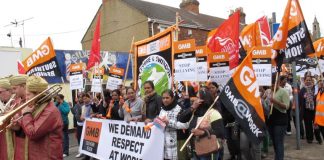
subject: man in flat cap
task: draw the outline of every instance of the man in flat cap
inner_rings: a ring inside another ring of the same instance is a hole
[[[23,109],[22,112],[23,117],[21,121],[18,121],[26,136],[25,146],[28,146],[28,148],[25,152],[26,157],[23,159],[41,160],[45,159],[50,160],[63,160],[63,148],[62,150],[63,136],[62,131],[63,127],[63,123],[59,111],[52,101],[45,102],[39,105],[35,103],[41,98],[35,100],[35,102],[28,106]],[[48,84],[43,78],[36,76],[29,76],[26,81],[26,99],[27,101],[33,98],[48,88]]]

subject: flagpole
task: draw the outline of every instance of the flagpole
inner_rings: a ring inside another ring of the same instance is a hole
[[[300,150],[300,144],[301,146],[300,141],[300,114],[298,98],[297,80],[296,69],[296,61],[293,61],[292,64],[293,80],[293,94],[295,98],[294,97],[295,103],[295,117],[296,117],[295,121],[296,125],[296,136],[297,150]]]
[[[275,83],[274,90],[272,94],[272,98],[274,98],[276,91],[278,78],[279,72],[276,73]],[[270,114],[271,116],[273,109],[273,103],[271,105]]]
[[[195,128],[196,129],[198,129],[200,125],[203,121],[204,119],[207,115],[207,114],[213,107],[217,101],[219,97],[220,96],[217,96],[214,101],[205,113],[204,115],[198,123],[197,121],[197,124]],[[190,134],[190,135],[182,146],[180,150],[181,151],[183,151],[184,148],[193,136],[193,133]]]
[[[131,44],[130,50],[128,58],[127,67],[126,65],[126,70],[123,82],[123,86],[125,86],[125,85],[127,78],[128,71],[130,63],[130,60],[132,56],[133,52],[134,41],[135,37],[133,35],[133,38]]]
[[[176,19],[175,30],[173,32],[174,34],[173,41],[178,41],[179,25],[179,17],[180,17],[178,12],[176,12]],[[171,81],[172,85],[171,85],[173,88],[174,84],[175,82],[176,84],[179,83],[175,81],[174,74],[173,69],[174,71],[174,47],[172,47],[172,83]],[[178,89],[176,86],[176,91],[178,91]]]
[[[186,90],[186,94],[189,95],[188,92],[188,81],[186,81],[185,84]]]

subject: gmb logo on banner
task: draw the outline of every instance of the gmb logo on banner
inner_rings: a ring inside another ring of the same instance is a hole
[[[99,142],[102,125],[102,123],[100,122],[86,121],[86,123],[85,127],[86,127],[85,131],[84,142],[83,140],[82,150],[84,150],[94,154],[97,154],[98,144]]]

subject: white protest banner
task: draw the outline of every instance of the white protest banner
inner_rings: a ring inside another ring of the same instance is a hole
[[[83,75],[82,70],[83,72],[83,65],[85,64],[81,63],[76,63],[78,64],[71,64],[70,67],[70,88],[71,90],[82,89],[84,87],[83,82]]]
[[[190,40],[177,41],[173,43],[174,49],[174,73],[175,81],[196,81],[197,74],[196,71],[196,65],[195,46],[195,40],[193,39],[188,39]]]
[[[111,67],[110,68],[109,74],[107,82],[106,89],[113,90],[117,89],[118,85],[122,84],[123,81],[124,69],[121,68]]]
[[[208,79],[208,63],[207,59],[208,59],[206,51],[206,46],[200,46],[198,47],[197,45],[196,50],[196,57],[197,61],[196,65],[197,69],[197,81],[207,81]]]
[[[252,60],[253,68],[255,72],[258,84],[261,86],[271,86],[272,76],[272,66],[271,61],[272,51],[270,47],[254,47],[249,51],[252,52]]]
[[[133,122],[128,123],[124,121],[109,120],[101,119],[96,119],[87,119],[85,122],[82,133],[79,150],[80,153],[85,154],[98,159],[104,160],[152,160],[150,159],[163,160],[164,140],[164,131],[157,127],[153,126],[151,130],[145,131],[144,128],[144,123],[140,122],[137,123]]]
[[[101,77],[96,77],[92,79],[91,92],[101,93],[102,89],[102,79],[99,78]]]
[[[219,84],[220,85],[224,86],[227,82],[231,76],[231,73],[229,67],[229,54],[225,52],[218,52],[216,53],[209,53],[209,68],[210,80]]]

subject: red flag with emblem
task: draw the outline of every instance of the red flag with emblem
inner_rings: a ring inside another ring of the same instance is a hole
[[[236,11],[233,15],[229,17],[229,19],[223,22],[219,27],[208,43],[208,47],[211,51],[216,52],[225,52],[229,53],[229,61],[230,69],[232,69],[236,67],[239,63],[239,27],[240,15],[240,11]]]

